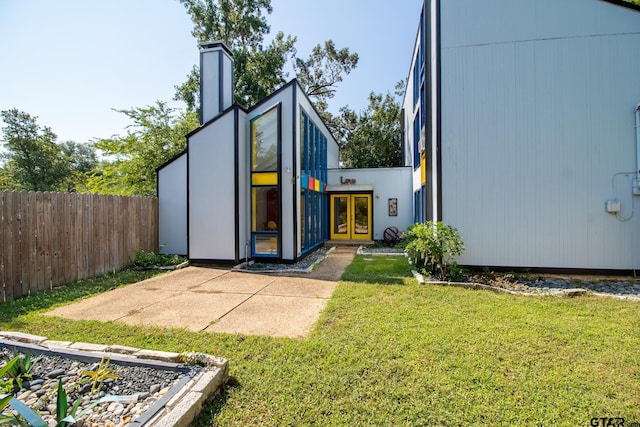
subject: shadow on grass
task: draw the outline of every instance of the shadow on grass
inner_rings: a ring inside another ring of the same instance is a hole
[[[402,285],[406,284],[407,279],[412,277],[411,270],[406,257],[375,256],[357,255],[349,266],[345,270],[341,278],[342,281],[360,282],[370,284],[395,285]]]
[[[190,425],[194,427],[208,427],[212,425],[212,421],[223,409],[226,405],[229,398],[229,389],[241,388],[241,385],[234,376],[230,376],[228,380],[223,385],[216,394],[209,399],[203,406],[202,410],[194,419]]]
[[[9,322],[22,315],[39,311],[44,311],[59,305],[70,303],[76,300],[108,291],[124,285],[138,282],[154,276],[161,272],[150,270],[142,271],[124,270],[113,274],[109,274],[90,279],[83,280],[75,282],[33,295],[28,296],[12,301],[0,304],[0,322]]]
[[[354,282],[370,284],[381,285],[405,285],[408,276],[398,277],[386,276],[388,277],[382,277],[378,274],[374,275],[354,275],[345,273],[341,278],[342,281]]]

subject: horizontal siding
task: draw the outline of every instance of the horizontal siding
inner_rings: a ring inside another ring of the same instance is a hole
[[[635,150],[634,111],[640,100],[639,58],[640,34],[622,34],[596,37],[580,37],[442,48],[442,104],[443,220],[459,228],[464,238],[467,249],[460,263],[476,265],[575,268],[640,269],[640,198],[631,196],[630,183],[621,175],[612,183],[615,174],[635,170]],[[609,198],[617,198],[623,204],[623,215],[630,215],[632,208],[637,212],[631,221],[621,222],[605,212],[604,205]],[[446,17],[443,26],[457,28],[465,21],[465,14],[459,22]]]
[[[443,48],[506,43],[532,40],[566,38],[612,34],[638,33],[639,27],[640,12],[600,0],[529,0],[525,1],[503,0],[449,0],[441,2],[441,14],[444,24],[441,31]]]

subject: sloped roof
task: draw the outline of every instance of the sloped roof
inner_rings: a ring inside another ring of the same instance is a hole
[[[603,1],[620,6],[632,9],[638,11],[640,11],[640,5],[639,5],[622,0],[603,0]]]

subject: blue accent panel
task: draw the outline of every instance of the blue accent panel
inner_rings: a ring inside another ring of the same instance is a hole
[[[414,142],[413,163],[414,169],[419,167],[420,164],[419,142],[421,130],[420,123],[420,119],[417,114],[414,118],[413,126],[414,138]]]
[[[323,233],[322,239],[324,240],[328,240],[329,238],[329,197],[327,194],[323,194],[322,197],[323,202],[323,206],[322,213],[323,211],[323,216],[322,220],[324,225],[323,228],[324,232]]]
[[[413,101],[414,107],[417,102],[419,97],[419,91],[420,71],[420,65],[419,63],[420,59],[420,55],[418,51],[415,59],[413,73]]]
[[[425,220],[425,201],[426,189],[424,185],[418,191],[414,192],[414,223],[423,223]]]
[[[304,224],[304,234],[301,238],[302,246],[302,252],[306,253],[322,244],[328,237],[329,226],[328,195],[324,193],[324,185],[328,179],[328,156],[327,151],[328,139],[303,110],[300,119],[305,123],[302,129],[303,133],[301,171],[300,177],[301,181],[301,196],[305,206],[304,210],[305,216],[302,220]],[[310,177],[320,182],[320,192],[307,190]]]

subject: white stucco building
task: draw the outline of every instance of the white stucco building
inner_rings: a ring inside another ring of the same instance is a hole
[[[221,42],[201,44],[201,126],[187,136],[187,150],[158,169],[159,237],[165,253],[186,254],[193,261],[238,263],[248,258],[287,262],[294,261],[323,245],[328,239],[369,241],[382,238],[385,227],[394,226],[404,230],[412,221],[411,168],[347,170],[339,168],[338,145],[295,79],[252,107],[246,108],[233,102],[233,60],[230,50]]]
[[[425,0],[419,25],[404,105],[407,144],[414,160],[413,186],[416,220],[438,220],[458,228],[467,248],[459,261],[462,265],[535,269],[640,271],[640,159],[637,124],[640,99],[640,8],[618,0]]]

